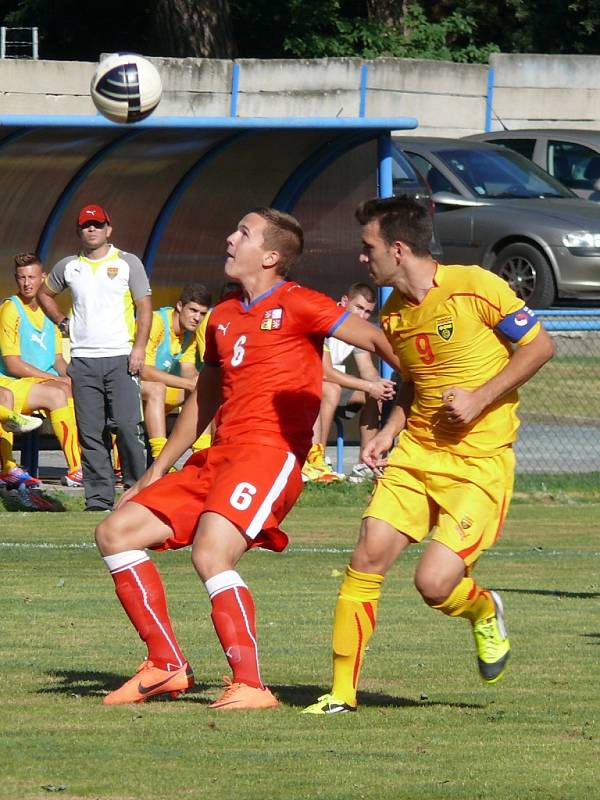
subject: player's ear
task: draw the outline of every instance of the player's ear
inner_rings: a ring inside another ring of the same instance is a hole
[[[280,259],[280,254],[276,251],[267,251],[263,256],[263,265],[270,268],[276,266],[276,265]]]
[[[178,300],[176,303],[175,308],[179,314],[182,310],[183,309],[183,305],[181,300]]]
[[[348,306],[349,300],[348,295],[344,294],[341,298],[339,303],[340,307],[345,308]]]

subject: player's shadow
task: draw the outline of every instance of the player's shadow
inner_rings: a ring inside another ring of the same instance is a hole
[[[578,599],[595,599],[600,598],[600,592],[577,592],[560,590],[544,589],[524,589],[510,588],[494,587],[495,590],[502,593],[514,593],[528,595],[548,596],[569,599],[569,598]]]
[[[596,646],[600,645],[600,633],[584,633],[579,635],[583,638],[594,639],[598,640],[596,641],[589,642],[589,644],[597,645]]]
[[[54,685],[36,690],[37,694],[63,695],[74,697],[94,697],[101,698],[124,683],[132,675],[124,675],[111,672],[76,670],[53,670],[46,673],[49,677],[55,681]],[[203,704],[211,702],[211,698],[201,697],[197,694],[213,688],[213,684],[197,682],[189,692],[179,697],[178,702],[182,701]],[[149,698],[149,702],[169,702],[172,698],[163,695],[155,698]]]
[[[411,698],[392,696],[380,693],[360,691],[359,695],[360,705],[365,706],[394,708],[425,707],[439,706],[452,708],[469,709],[481,709],[487,706],[483,704],[473,703],[451,702],[431,701],[425,698],[417,700]],[[321,686],[311,685],[271,685],[270,688],[284,704],[294,706],[306,706],[316,702],[317,698],[328,691]]]

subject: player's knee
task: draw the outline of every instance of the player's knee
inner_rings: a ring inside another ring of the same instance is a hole
[[[103,556],[120,552],[127,548],[125,546],[126,533],[120,516],[117,512],[109,515],[98,524],[95,530],[95,538],[98,549]]]
[[[159,382],[150,381],[148,382],[144,381],[142,384],[142,396],[145,401],[163,402],[166,394],[166,386]]]
[[[434,606],[441,605],[446,599],[452,591],[452,587],[448,587],[446,579],[442,576],[429,572],[425,573],[417,571],[415,575],[414,582],[416,588],[427,605]]]

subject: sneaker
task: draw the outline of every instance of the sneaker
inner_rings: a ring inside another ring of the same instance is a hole
[[[42,417],[35,417],[14,412],[1,424],[5,431],[12,433],[21,433],[19,434],[29,433],[35,430],[41,426],[43,422]]]
[[[304,483],[311,482],[331,483],[340,480],[339,476],[331,470],[330,472],[315,465],[311,464],[307,461],[302,468],[302,479]]]
[[[495,608],[495,615],[477,622],[473,626],[473,634],[477,650],[479,671],[482,678],[487,684],[493,684],[499,681],[503,677],[506,665],[510,652],[510,646],[504,622],[503,605],[500,597],[495,591],[490,592]]]
[[[41,493],[36,491],[32,491],[26,484],[22,483],[17,488],[9,489],[8,494],[18,505],[21,509],[31,511],[53,511],[57,510],[54,504]]]
[[[145,660],[138,668],[135,675],[119,688],[105,696],[102,704],[109,705],[114,705],[145,702],[148,698],[161,694],[168,694],[172,697],[176,697],[191,688],[194,684],[193,671],[187,661],[180,669],[173,671],[156,668],[151,661]]]
[[[317,702],[303,709],[300,713],[305,714],[313,714],[320,715],[346,713],[356,711],[356,707],[338,700],[331,694],[326,694],[318,698]]]
[[[365,464],[361,462],[355,464],[349,477],[349,481],[352,483],[362,483],[368,480],[372,480],[374,477],[372,470]]]
[[[41,485],[41,481],[32,477],[28,472],[17,466],[16,466],[0,476],[0,480],[4,482],[8,489],[16,489],[22,484],[24,484],[30,488],[39,486]]]
[[[208,706],[209,708],[219,710],[238,710],[274,708],[278,705],[278,701],[268,688],[261,689],[255,687],[251,687],[243,683],[234,683],[228,676],[224,676],[223,680],[226,688],[222,696]]]
[[[61,483],[67,487],[78,488],[83,487],[83,476],[81,467],[67,474],[61,478]]]

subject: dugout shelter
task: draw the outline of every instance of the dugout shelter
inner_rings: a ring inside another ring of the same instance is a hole
[[[299,217],[306,234],[305,255],[292,277],[337,298],[351,282],[367,277],[358,262],[359,230],[352,215],[357,204],[370,196],[393,194],[394,163],[391,131],[416,128],[415,118],[245,118],[151,117],[134,125],[117,125],[99,116],[0,116],[0,242],[1,254],[0,287],[4,297],[14,292],[13,255],[37,249],[48,269],[60,258],[77,250],[75,222],[79,208],[91,202],[105,205],[112,217],[114,242],[121,248],[140,255],[151,278],[154,307],[176,301],[181,285],[192,280],[204,282],[217,297],[223,281],[225,239],[246,211],[256,206],[273,206]]]

